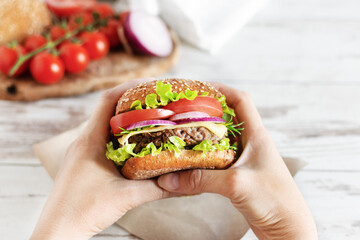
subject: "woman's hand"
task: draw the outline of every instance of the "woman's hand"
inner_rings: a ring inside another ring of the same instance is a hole
[[[112,161],[106,159],[105,151],[109,133],[109,120],[113,116],[115,107],[120,96],[129,88],[133,87],[143,80],[139,80],[126,83],[105,92],[91,119],[79,138],[72,143],[66,154],[65,160],[55,180],[53,188],[40,217],[31,239],[87,239],[103,230],[115,222],[129,210],[143,203],[167,197],[169,193],[158,186],[155,180],[134,181],[128,180],[121,176]]]
[[[235,207],[244,215],[255,234],[261,239],[317,239],[316,227],[312,216],[301,194],[277,150],[271,137],[264,127],[260,117],[249,95],[245,93],[220,84],[215,84],[220,91],[227,97],[228,104],[234,108],[238,122],[245,122],[241,137],[241,143],[243,151],[240,157],[232,167],[226,170],[193,170],[163,175],[158,180],[159,185],[167,191],[180,194],[196,194],[205,192],[218,193],[230,199]]]

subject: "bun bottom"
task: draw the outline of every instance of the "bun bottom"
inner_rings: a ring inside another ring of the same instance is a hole
[[[181,150],[181,152],[176,158],[174,151],[164,151],[154,156],[150,155],[147,155],[143,157],[130,158],[121,169],[121,173],[128,179],[146,179],[155,177],[163,174],[181,170],[202,168],[203,169],[223,169],[229,167],[235,158],[235,152],[232,150],[217,151],[213,152],[207,152],[204,156],[201,151],[185,150]]]

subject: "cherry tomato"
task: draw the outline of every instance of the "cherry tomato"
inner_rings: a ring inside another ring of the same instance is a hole
[[[89,56],[87,51],[81,45],[73,43],[67,43],[60,48],[60,57],[63,61],[65,66],[66,71],[70,73],[77,73],[81,72],[85,70],[89,63]]]
[[[175,114],[174,112],[170,110],[158,109],[143,109],[141,110],[134,110],[119,114],[111,118],[110,122],[111,128],[114,134],[119,134],[122,130],[119,128],[125,128],[131,124],[138,122],[148,120],[165,119]]]
[[[53,25],[55,26],[52,26],[50,32],[51,38],[52,40],[56,40],[62,37],[66,34],[67,30],[66,29],[61,27],[57,25]]]
[[[62,42],[58,45],[57,46],[57,47],[55,48],[60,49],[64,46],[70,43],[74,43],[70,40],[68,39]]]
[[[70,30],[74,30],[79,28],[83,26],[87,26],[91,24],[94,20],[92,14],[88,12],[81,12],[81,13],[74,15],[70,16],[68,24],[68,26]]]
[[[99,59],[103,58],[108,53],[109,49],[109,41],[104,34],[103,34],[99,32],[82,32],[79,37],[84,43],[83,42],[83,47],[88,51],[90,59],[92,60]]]
[[[120,45],[120,40],[118,34],[118,29],[120,25],[120,23],[118,20],[112,19],[107,22],[107,26],[103,28],[100,29],[100,32],[104,34],[108,39],[111,47],[115,47]]]
[[[30,35],[26,40],[24,46],[28,52],[30,52],[46,44],[47,42],[47,40],[41,35]]]
[[[178,101],[170,103],[162,108],[174,111],[176,114],[181,113],[193,111],[197,111],[204,112],[210,115],[211,116],[218,117],[222,117],[223,113],[222,106],[218,100],[214,98],[205,96],[198,96],[193,100],[181,99]]]
[[[105,19],[105,18],[114,16],[114,11],[111,5],[110,5],[106,3],[99,3],[90,9],[90,10],[99,14],[100,18]]]
[[[64,64],[62,60],[58,57],[49,53],[50,52],[42,52],[36,55],[35,55],[30,64],[30,70],[32,75],[37,82],[44,84],[53,84],[59,81],[64,75],[65,70],[64,69]]]
[[[20,54],[26,54],[26,52],[25,48],[20,45],[18,45],[14,47],[0,46],[0,70],[4,75],[9,76],[10,71],[17,61],[19,57],[19,53],[17,52],[20,52]],[[26,61],[20,66],[13,76],[15,77],[20,75],[26,71],[28,67],[28,61]]]
[[[77,14],[81,12],[85,9],[91,8],[95,6],[97,1],[95,0],[45,0],[46,3],[48,7],[52,13],[59,17],[68,17],[72,15]]]

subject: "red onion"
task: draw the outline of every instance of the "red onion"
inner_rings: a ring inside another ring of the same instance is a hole
[[[175,123],[179,124],[183,124],[193,122],[200,122],[207,121],[217,123],[223,123],[227,122],[223,119],[218,117],[205,117],[203,118],[198,118],[186,119],[180,120]]]
[[[192,112],[188,112],[176,114],[169,118],[170,121],[177,121],[185,119],[199,118],[210,117],[210,115],[204,112],[194,111],[190,111]]]
[[[145,120],[147,121],[142,121],[134,123],[130,125],[125,129],[128,130],[132,130],[136,128],[140,128],[151,125],[176,125],[177,123],[171,121],[165,120]]]
[[[172,40],[168,29],[164,22],[159,17],[148,14],[144,12],[139,11],[129,13],[129,15],[126,19],[124,25],[124,33],[127,40],[131,47],[136,51],[143,54],[147,54],[153,56],[164,57],[168,56],[172,52],[173,46]]]

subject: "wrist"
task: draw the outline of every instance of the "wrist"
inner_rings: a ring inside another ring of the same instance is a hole
[[[85,239],[89,239],[93,235],[82,225],[78,221],[74,221],[74,217],[70,217],[65,214],[61,214],[61,212],[55,211],[54,212],[42,214],[38,222],[30,239],[33,240],[44,239],[48,240],[73,239],[81,240]]]
[[[92,236],[87,236],[76,231],[71,231],[70,229],[62,230],[55,229],[51,226],[49,227],[39,228],[35,229],[33,233],[30,238],[30,240],[40,240],[44,239],[49,240],[58,240],[67,239],[71,240],[72,239],[81,240],[85,240],[90,238]]]
[[[37,224],[31,237],[31,239],[45,239],[49,240],[66,239],[88,239],[94,234],[91,234],[87,226],[88,220],[84,213],[77,204],[73,204],[67,200],[72,199],[70,198],[63,194],[64,198],[59,198],[53,195],[50,196],[42,212]]]

